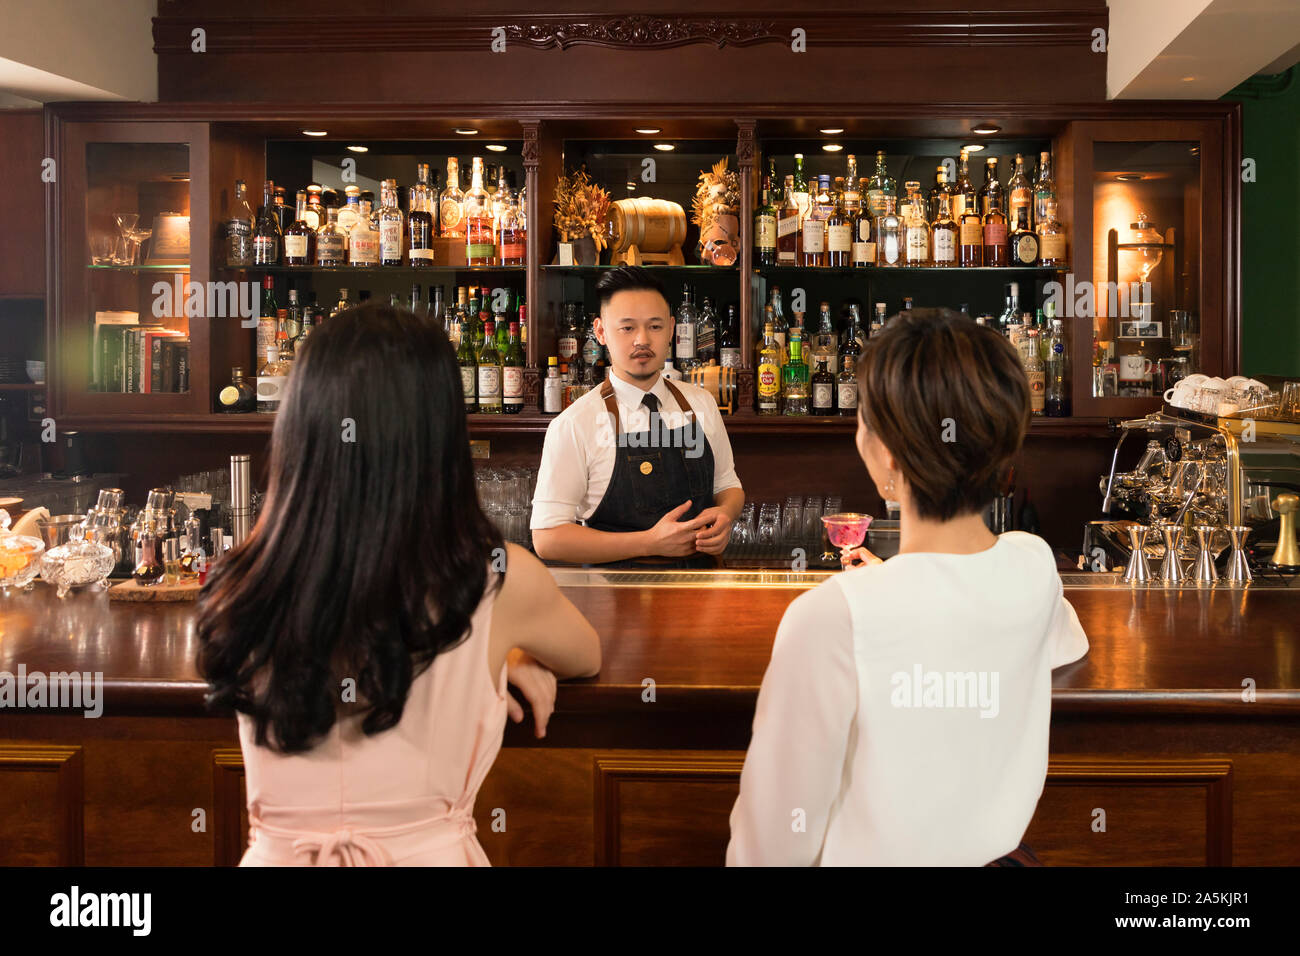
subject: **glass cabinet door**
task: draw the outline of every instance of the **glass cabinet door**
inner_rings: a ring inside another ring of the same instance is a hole
[[[1073,274],[1065,277],[1065,313],[1074,323],[1072,342],[1083,361],[1075,364],[1074,394],[1077,414],[1137,416],[1160,407],[1166,391],[1193,372],[1225,377],[1234,374],[1236,358],[1225,346],[1234,339],[1238,318],[1226,304],[1236,301],[1230,242],[1224,228],[1229,201],[1223,169],[1224,141],[1217,123],[1206,121],[1076,123],[1076,210],[1079,218],[1092,220],[1077,231],[1080,243]]]
[[[200,411],[208,388],[206,366],[206,230],[191,228],[197,197],[206,204],[206,182],[196,182],[196,153],[204,153],[204,127],[187,124],[124,123],[116,124],[69,124],[65,129],[64,169],[69,170],[61,192],[60,287],[56,315],[58,367],[56,382],[60,414],[100,417],[185,414]]]

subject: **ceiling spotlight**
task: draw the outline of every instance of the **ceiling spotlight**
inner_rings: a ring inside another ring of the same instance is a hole
[[[501,144],[488,144],[486,147],[487,150],[495,152],[502,152],[506,151],[507,147]]]
[[[328,135],[327,131],[305,129],[301,131],[304,135],[316,137],[323,137]]]
[[[1122,182],[1129,182],[1142,180],[1144,178],[1142,174],[1132,173],[1116,174],[1116,180]]]
[[[661,151],[673,151],[676,147],[672,144],[661,143],[657,143],[653,145],[655,149]]]
[[[967,144],[961,148],[968,153],[982,151],[986,147],[982,144],[975,143],[971,144]]]
[[[640,134],[645,134],[649,135],[656,134],[661,132],[661,128],[636,128],[635,131]]]
[[[357,153],[364,153],[368,152],[368,147],[363,145],[350,145],[346,147],[350,151]]]
[[[820,133],[831,135],[839,134],[844,132],[844,128],[824,128],[820,129]]]
[[[1196,80],[1196,76],[1189,75],[1187,76],[1183,76],[1181,79],[1182,82],[1192,82]]]
[[[980,135],[991,135],[1001,131],[1001,127],[995,124],[989,123],[983,123],[975,126],[971,127],[971,132]]]
[[[824,144],[822,147],[823,150],[829,152],[837,152],[842,150],[843,146],[840,144]]]
[[[454,128],[454,133],[461,135],[477,135],[479,131],[477,129],[467,128]]]

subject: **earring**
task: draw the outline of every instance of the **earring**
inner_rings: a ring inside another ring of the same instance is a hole
[[[886,494],[892,496],[895,492],[895,483],[892,475],[886,486]]]

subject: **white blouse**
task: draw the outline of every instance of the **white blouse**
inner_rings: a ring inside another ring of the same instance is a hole
[[[1065,599],[1050,546],[1036,535],[1008,531],[988,550],[974,554],[904,553],[878,564],[842,572],[793,600],[781,621],[759,695],[739,796],[732,812],[727,865],[983,865],[1017,848],[1033,815],[1045,782],[1051,707],[1051,670],[1086,655],[1088,642],[1072,606]]]

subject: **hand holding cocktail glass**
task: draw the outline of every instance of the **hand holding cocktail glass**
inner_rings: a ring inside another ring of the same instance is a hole
[[[872,516],[858,513],[840,513],[829,515],[824,515],[821,519],[826,529],[829,542],[840,549],[842,567],[847,568],[871,564],[881,563],[881,559],[862,546],[867,534],[867,530],[872,520]]]

